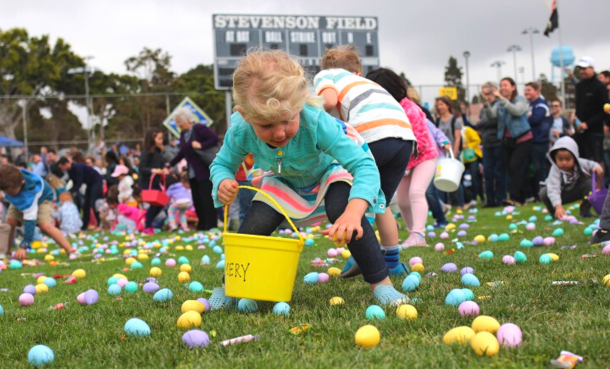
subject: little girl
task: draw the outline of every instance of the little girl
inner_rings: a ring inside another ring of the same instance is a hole
[[[417,141],[418,156],[412,155],[407,166],[407,171],[400,181],[396,193],[397,201],[403,218],[410,233],[408,239],[400,245],[404,248],[415,246],[426,246],[425,233],[425,225],[428,213],[428,206],[425,193],[435,174],[436,166],[437,149],[426,124],[426,115],[418,106],[407,97],[407,87],[404,79],[391,70],[383,68],[379,68],[368,73],[367,78],[377,83],[392,95],[402,106],[410,122]]]
[[[293,219],[301,222],[309,220],[322,205],[333,227],[324,232],[332,239],[346,242],[379,304],[384,305],[397,305],[409,300],[406,296],[394,289],[388,276],[389,272],[373,229],[364,215],[368,209],[380,214],[385,211],[385,197],[380,190],[380,177],[373,158],[347,136],[338,122],[320,108],[320,100],[307,97],[307,82],[303,68],[282,50],[249,53],[241,60],[233,76],[236,111],[231,118],[232,126],[226,134],[223,146],[210,167],[214,201],[217,207],[231,203],[238,195],[238,184],[235,180],[235,171],[247,154],[252,153],[257,164],[263,171],[270,171],[274,174],[262,177],[259,187],[272,194]],[[283,215],[263,196],[257,194],[237,233],[269,236],[284,220]],[[210,300],[222,302],[212,307],[217,308],[228,302],[224,295],[224,289],[216,289]]]
[[[135,207],[139,206],[138,204],[133,196],[133,189],[134,181],[131,175],[129,175],[129,168],[124,165],[117,165],[111,175],[111,177],[119,179],[118,190],[119,191],[118,196],[119,203],[124,204]]]
[[[186,214],[187,210],[192,207],[193,204],[188,173],[181,173],[180,182],[173,183],[167,190],[167,195],[172,199],[168,210],[169,230],[174,231],[177,229],[176,214],[179,214],[181,228],[184,230],[188,230],[188,226]]]
[[[59,201],[61,205],[58,211],[58,220],[60,223],[60,231],[66,236],[73,235],[79,232],[83,224],[78,210],[72,199],[71,193],[61,189],[57,191],[59,194]]]

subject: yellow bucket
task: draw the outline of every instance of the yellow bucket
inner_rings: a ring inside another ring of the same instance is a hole
[[[299,239],[294,239],[231,233],[227,232],[228,207],[225,205],[223,243],[225,254],[225,294],[230,297],[243,298],[266,301],[287,302],[291,300],[298,264],[304,241],[297,228],[277,202],[265,192],[257,188],[248,186],[239,186],[240,189],[248,189],[261,193],[272,201],[286,218],[297,235]]]

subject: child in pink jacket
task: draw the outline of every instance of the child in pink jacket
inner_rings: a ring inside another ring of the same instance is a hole
[[[145,211],[136,207],[124,204],[118,204],[117,210],[118,214],[117,224],[115,226],[115,230],[120,224],[120,228],[125,228],[129,235],[135,231],[143,231],[144,227],[142,220],[144,219],[145,215]]]

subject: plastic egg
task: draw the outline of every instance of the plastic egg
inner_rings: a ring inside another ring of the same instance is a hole
[[[188,264],[182,264],[180,267],[180,271],[183,272],[191,273],[192,271],[192,267]]]
[[[210,264],[211,260],[209,256],[207,255],[203,255],[201,259],[201,262],[199,262],[203,265],[208,264]]]
[[[607,275],[603,278],[602,283],[603,284],[607,287],[610,288],[610,274]]]
[[[36,293],[36,289],[34,285],[28,285],[24,287],[23,292],[24,293],[28,293],[32,295],[35,295]]]
[[[478,316],[480,312],[479,306],[476,302],[472,301],[464,301],[459,305],[458,310],[460,314],[462,317],[469,316]]]
[[[124,287],[129,281],[125,278],[120,278],[117,282],[116,284],[120,286],[120,287]]]
[[[151,264],[152,266],[161,265],[161,259],[156,257],[152,259]]]
[[[4,314],[4,310],[2,306],[0,304],[0,316],[3,316]]]
[[[54,260],[55,259],[53,255],[49,254],[47,254],[46,256],[45,254],[44,260],[49,262]]]
[[[432,225],[427,225],[426,228],[427,231],[432,231],[434,230],[434,226]]]
[[[480,286],[480,282],[477,277],[473,274],[464,274],[461,278],[461,283],[466,286],[478,287]]]
[[[527,223],[526,226],[526,230],[531,231],[535,230],[536,229],[536,225],[533,223]]]
[[[128,282],[125,286],[125,291],[129,293],[133,293],[137,292],[138,288],[138,284],[136,282],[130,281],[132,282]]]
[[[461,275],[468,274],[474,274],[474,269],[471,267],[465,267],[460,270]]]
[[[185,345],[190,348],[194,348],[198,347],[200,348],[204,348],[209,345],[210,341],[208,334],[204,331],[200,330],[190,330],[182,335],[182,340]]]
[[[511,348],[514,348],[520,346],[522,342],[522,332],[520,328],[516,325],[512,323],[506,323],[502,324],[498,330],[496,335],[500,345]]]
[[[130,269],[132,270],[137,269],[141,269],[143,268],[143,264],[138,261],[135,262],[130,265]]]
[[[290,311],[290,305],[284,302],[279,302],[274,305],[273,310],[273,314],[278,315],[288,316]]]
[[[516,224],[513,223],[509,225],[509,230],[512,231],[517,230],[517,228],[518,228]]]
[[[407,276],[412,276],[416,277],[421,283],[421,278],[422,278],[420,273],[414,271],[408,274],[410,275]]]
[[[396,315],[400,318],[404,320],[412,320],[417,318],[418,314],[417,310],[414,306],[407,304],[403,304],[398,307],[396,311]]]
[[[171,258],[166,260],[165,265],[168,267],[174,267],[176,265],[176,261],[173,259]]]
[[[82,279],[86,277],[86,273],[85,270],[81,269],[76,269],[71,275],[77,278],[78,279]]]
[[[547,253],[547,254],[551,259],[554,263],[554,261],[558,261],[559,260],[559,256],[557,254],[553,253]]]
[[[177,324],[178,328],[185,329],[195,328],[201,326],[202,320],[200,313],[196,311],[188,311],[182,314],[178,319]]]
[[[167,302],[172,300],[173,296],[173,295],[172,291],[166,288],[165,288],[158,291],[154,294],[153,299],[156,302]]]
[[[331,306],[340,305],[346,304],[343,298],[339,297],[334,297],[329,300]]]
[[[602,250],[602,254],[606,255],[610,254],[610,245],[606,245]]]
[[[109,285],[107,293],[108,291],[108,293],[113,295],[120,294],[122,289],[120,285],[116,284],[114,284],[110,286]]]
[[[24,293],[19,296],[19,302],[21,306],[31,306],[34,302],[34,297],[32,294],[26,293]]]
[[[452,223],[449,224],[444,228],[448,231],[450,231],[456,228],[456,225]]]
[[[351,257],[351,252],[349,250],[345,250],[341,252],[341,256],[346,259],[349,259],[347,258]]]
[[[238,310],[242,312],[254,312],[258,311],[258,306],[256,301],[251,299],[240,299],[238,303]]]
[[[491,333],[484,331],[476,334],[471,338],[470,343],[472,348],[478,356],[486,356],[491,357],[496,355],[499,351],[500,347],[498,341],[495,336]]]
[[[150,276],[155,277],[160,277],[162,275],[162,271],[161,269],[157,267],[152,267],[149,272]]]
[[[222,248],[219,246],[214,246],[213,248],[213,252],[217,254],[222,254],[223,252]]]
[[[540,264],[547,264],[551,263],[552,259],[551,258],[548,254],[544,254],[540,256],[539,261]]]
[[[383,309],[380,306],[376,305],[371,305],[366,309],[366,313],[365,314],[367,319],[371,320],[374,319],[385,319],[385,313]]]
[[[97,303],[99,299],[99,295],[97,291],[96,290],[90,289],[84,293],[83,300],[84,298],[84,303],[87,305],[92,305]]]
[[[328,275],[334,278],[338,278],[340,276],[341,272],[340,268],[332,267],[328,269]]]
[[[527,261],[527,257],[526,256],[523,252],[519,251],[517,251],[514,253],[514,257],[517,263],[523,263]]]
[[[435,246],[435,251],[439,252],[444,250],[445,248],[444,244],[440,243],[437,243]]]
[[[564,235],[564,230],[562,228],[558,228],[554,230],[552,234],[553,237],[558,237]]]
[[[473,320],[472,325],[472,329],[476,332],[480,332],[484,331],[494,333],[499,329],[500,325],[498,321],[494,318],[486,315],[481,315]]]
[[[480,243],[485,242],[486,239],[485,236],[481,235],[477,235],[474,239],[477,243]]]
[[[194,281],[189,284],[189,291],[196,293],[201,292],[204,290],[204,286],[199,282],[198,281]]]
[[[318,283],[319,275],[317,272],[309,272],[304,278],[304,283],[309,284],[314,284]]]
[[[493,234],[489,236],[489,241],[493,242],[497,242],[499,238],[497,234]]]
[[[203,304],[205,307],[204,313],[210,311],[210,305],[209,301],[205,298],[198,298],[197,301]]]
[[[360,347],[366,348],[370,348],[374,347],[378,345],[380,341],[380,334],[377,328],[371,325],[365,325],[357,330],[355,336],[355,340],[356,344]]]
[[[470,327],[466,326],[460,326],[450,330],[443,336],[443,340],[445,344],[449,345],[457,343],[463,345],[468,343],[472,337],[474,337],[476,333]]]
[[[413,265],[411,269],[419,273],[423,273],[425,269],[424,270],[424,266],[420,263],[416,263],[418,264]]]
[[[493,258],[493,252],[488,250],[486,251],[481,252],[478,256],[479,259],[489,259]]]
[[[464,293],[466,301],[470,301],[474,300],[475,297],[473,292],[469,289],[467,288],[463,288],[460,290]]]
[[[544,243],[544,238],[540,236],[536,236],[532,241],[534,246],[542,246]]]
[[[516,261],[514,257],[509,255],[504,255],[502,259],[502,262],[506,264],[511,265],[515,264]]]
[[[36,281],[36,284],[43,284],[47,277],[43,275],[43,276],[38,277]]]
[[[146,282],[143,287],[143,291],[147,293],[153,293],[159,290],[159,285],[153,282]]]
[[[415,256],[417,257],[413,257],[409,260],[409,264],[412,268],[415,264],[423,264],[423,260],[419,257]]]
[[[190,274],[186,272],[180,272],[178,275],[178,281],[182,283],[190,281]]]
[[[436,233],[432,231],[430,232],[428,232],[427,236],[432,239],[436,237]]]
[[[37,367],[50,364],[54,359],[54,354],[52,350],[48,347],[44,345],[36,345],[31,348],[28,353],[28,360],[32,366]]]
[[[206,308],[205,305],[198,301],[194,300],[187,300],[182,304],[181,309],[181,313],[185,313],[189,311],[195,311],[201,314],[205,311]]]
[[[525,239],[521,241],[520,244],[521,247],[532,247],[534,245],[532,241]]]
[[[330,248],[329,250],[328,248],[327,255],[332,258],[333,258],[337,256],[337,252],[334,248]]]
[[[116,277],[112,276],[114,277],[110,277],[107,282],[107,285],[110,286],[117,283],[119,279],[120,278]]]
[[[504,242],[504,241],[508,241],[510,238],[509,234],[503,233],[498,237],[498,240]]]
[[[224,269],[225,265],[225,261],[226,260],[222,259],[216,264],[216,268],[219,269]]]
[[[45,284],[37,284],[35,287],[36,291],[36,295],[37,294],[47,293],[48,291],[48,286]]]
[[[465,237],[467,234],[467,232],[463,230],[460,230],[457,234],[458,237]]]
[[[329,280],[329,275],[326,273],[319,273],[318,276],[318,283],[327,283]]]
[[[136,318],[130,318],[126,323],[124,327],[125,333],[129,336],[149,336],[151,332],[150,328],[147,323],[140,319]]]
[[[9,268],[12,269],[21,269],[22,267],[22,263],[20,261],[16,260],[11,260],[9,264]]]
[[[460,304],[466,300],[466,297],[463,291],[459,289],[454,289],[450,291],[446,297],[445,302],[448,305],[459,306],[459,303]]]
[[[457,272],[457,267],[455,263],[446,263],[441,267],[441,271],[445,273],[450,273]]]
[[[449,238],[449,234],[446,232],[442,232],[440,236],[441,239],[447,239]]]
[[[593,232],[591,228],[587,228],[583,231],[584,233],[584,235],[589,236],[591,236]]]

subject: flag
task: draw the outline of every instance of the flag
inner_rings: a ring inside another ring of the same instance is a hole
[[[556,4],[556,0],[552,0],[551,7],[551,15],[546,27],[544,34],[545,36],[549,37],[549,34],[559,27],[558,20],[558,14]]]

